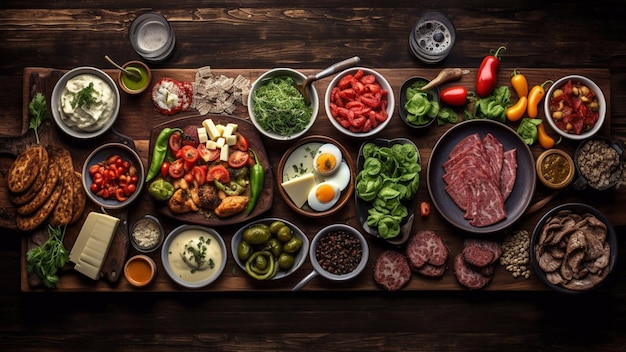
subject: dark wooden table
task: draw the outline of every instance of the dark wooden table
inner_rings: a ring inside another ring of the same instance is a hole
[[[582,296],[565,296],[541,289],[468,291],[443,289],[411,290],[391,294],[378,290],[317,290],[297,293],[256,290],[236,292],[21,292],[21,235],[5,230],[0,238],[1,271],[0,278],[0,347],[4,350],[27,350],[110,349],[189,350],[204,349],[246,351],[275,350],[463,350],[621,350],[626,343],[624,335],[626,302],[625,267],[620,259],[611,281],[598,291]],[[327,1],[293,3],[254,1],[244,5],[225,2],[200,3],[183,1],[152,4],[171,21],[177,36],[177,49],[171,58],[154,69],[193,69],[208,65],[219,71],[258,70],[281,66],[317,71],[344,57],[359,55],[365,65],[388,72],[430,73],[447,66],[475,69],[490,50],[504,44],[507,48],[502,63],[501,82],[513,68],[590,70],[609,70],[611,136],[626,138],[625,80],[626,28],[618,1],[601,1],[587,6],[558,1],[543,5],[517,1],[481,2],[439,1],[436,6],[419,7],[415,2],[399,1],[381,5],[374,1],[342,3]],[[19,136],[22,132],[23,74],[25,67],[46,67],[64,70],[83,65],[110,68],[103,58],[106,53],[120,62],[137,58],[126,37],[129,24],[137,14],[147,9],[142,2],[132,0],[123,2],[110,1],[102,3],[61,1],[43,4],[32,1],[3,1],[0,29],[3,46],[0,76],[5,87],[0,94],[2,127],[0,135]],[[437,10],[446,14],[456,26],[457,42],[451,54],[440,64],[428,66],[414,59],[408,52],[408,34],[423,10]],[[141,142],[149,139],[150,128],[128,117],[128,122],[117,126],[120,131]],[[613,202],[616,206],[606,210],[619,225],[624,211]],[[3,174],[11,158],[1,156]],[[601,200],[591,200],[596,205],[607,207]],[[619,236],[624,237],[624,227],[618,226]],[[143,153],[148,144],[140,142]],[[620,242],[620,255],[626,253]],[[307,227],[316,228],[300,218]],[[390,131],[400,131],[400,124]]]

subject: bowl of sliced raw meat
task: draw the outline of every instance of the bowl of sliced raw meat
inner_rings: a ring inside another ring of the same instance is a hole
[[[468,120],[458,124],[447,131],[434,146],[428,165],[427,179],[430,196],[436,208],[448,222],[461,230],[476,234],[488,234],[504,230],[513,224],[523,215],[530,203],[536,186],[535,161],[530,149],[514,130],[499,122],[483,119],[479,120]]]

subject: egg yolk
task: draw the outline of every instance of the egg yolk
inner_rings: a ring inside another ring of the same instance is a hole
[[[328,153],[323,153],[318,156],[318,157],[316,165],[317,169],[321,172],[327,172],[331,171],[336,167],[337,161],[335,157],[332,154]]]
[[[331,201],[334,197],[335,196],[335,192],[332,186],[325,184],[321,185],[317,189],[315,194],[317,199],[318,200],[323,203],[327,203]]]

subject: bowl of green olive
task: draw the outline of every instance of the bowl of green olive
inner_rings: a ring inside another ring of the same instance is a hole
[[[257,280],[275,280],[287,277],[300,268],[306,259],[310,242],[307,237],[298,226],[286,220],[278,218],[264,218],[249,223],[241,227],[232,237],[231,246],[233,257],[238,266],[250,277]]]

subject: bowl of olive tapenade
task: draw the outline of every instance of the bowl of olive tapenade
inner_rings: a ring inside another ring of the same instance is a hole
[[[572,159],[569,154],[562,150],[558,149],[550,149],[543,152],[536,160],[536,169],[538,177],[541,183],[547,187],[553,189],[561,189],[567,187],[573,180],[575,172],[574,164]]]
[[[582,190],[587,188],[598,191],[603,191],[613,188],[622,178],[623,170],[626,164],[622,159],[624,152],[623,144],[618,143],[614,143],[603,137],[596,136],[583,141],[577,148],[574,157],[574,161],[578,175],[576,179],[573,183],[573,187],[578,190]]]

